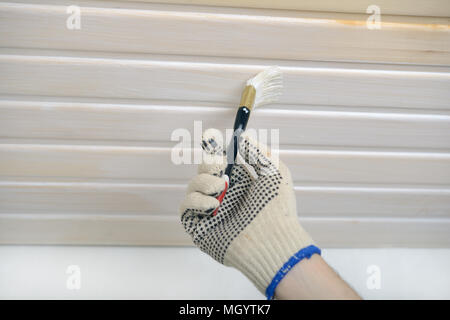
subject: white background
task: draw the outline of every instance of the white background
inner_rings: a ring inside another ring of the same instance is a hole
[[[0,246],[0,299],[30,298],[49,299],[260,299],[264,298],[243,275],[233,269],[222,266],[195,248],[189,247],[113,247],[69,246]],[[323,256],[328,262],[364,299],[450,299],[450,249],[323,249]],[[81,288],[77,290],[67,290],[66,283],[69,276],[66,272],[69,265],[78,265],[81,270]],[[381,289],[368,290],[366,282],[370,276],[367,272],[367,268],[372,265],[378,265],[381,271]]]

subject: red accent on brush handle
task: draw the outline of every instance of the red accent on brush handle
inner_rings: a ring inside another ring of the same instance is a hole
[[[225,175],[225,187],[221,194],[215,198],[220,202],[220,204],[221,204],[223,200],[228,189],[229,181],[228,176]],[[212,216],[216,216],[217,213],[220,207],[220,205],[218,206],[216,210],[212,213]]]

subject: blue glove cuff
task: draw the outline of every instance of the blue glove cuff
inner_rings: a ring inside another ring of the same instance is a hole
[[[321,250],[317,247],[313,245],[304,248],[300,250],[291,257],[280,269],[276,274],[269,285],[266,290],[266,296],[268,300],[272,300],[274,296],[275,290],[278,284],[295,265],[305,258],[310,258],[314,254],[321,254]]]

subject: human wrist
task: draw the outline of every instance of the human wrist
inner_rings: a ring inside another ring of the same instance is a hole
[[[279,284],[276,289],[275,294],[275,298],[280,300],[291,299],[361,299],[356,292],[343,281],[339,276],[325,261],[320,255],[314,255],[309,259],[304,259],[294,266]]]
[[[314,245],[313,241],[306,231],[301,227],[296,216],[287,216],[269,213],[266,217],[262,215],[254,220],[229,247],[227,253],[224,264],[230,266],[235,267],[246,275],[265,296],[269,295],[268,298],[272,298],[276,287],[278,283],[295,263],[305,254],[310,255],[311,249],[304,251],[301,250]],[[321,251],[316,247],[313,253],[318,253]]]

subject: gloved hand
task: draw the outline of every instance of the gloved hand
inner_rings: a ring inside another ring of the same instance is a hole
[[[216,141],[217,129],[208,129],[203,136],[203,149],[208,153],[206,160],[199,167],[199,173],[189,184],[186,197],[180,209],[182,224],[198,247],[221,263],[238,269],[252,281],[258,289],[270,299],[273,297],[277,285],[288,271],[300,260],[315,253],[320,254],[320,250],[314,246],[311,237],[303,229],[298,221],[295,196],[291,176],[287,167],[280,160],[277,167],[267,147],[259,144],[245,132],[241,135],[239,153],[245,164],[235,164],[230,177],[230,186],[221,205],[216,198],[225,188],[225,181],[222,177],[227,163],[220,141]],[[211,215],[220,204],[216,217]]]

